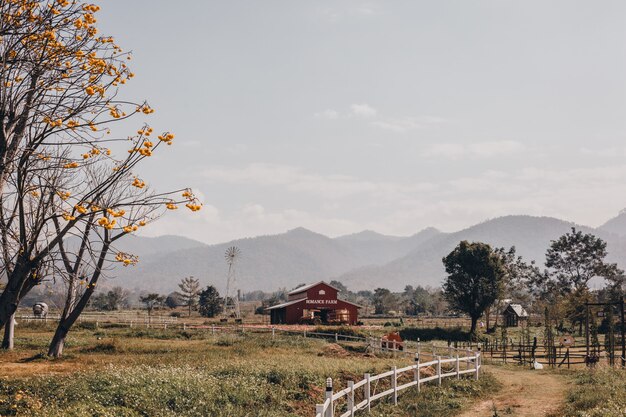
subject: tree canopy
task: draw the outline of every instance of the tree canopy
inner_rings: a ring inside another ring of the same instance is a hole
[[[469,315],[471,319],[471,333],[475,334],[477,321],[481,316],[497,299],[501,290],[506,271],[502,257],[486,243],[461,241],[457,247],[448,255],[442,259],[448,276],[443,284],[444,296],[452,309],[463,312]]]

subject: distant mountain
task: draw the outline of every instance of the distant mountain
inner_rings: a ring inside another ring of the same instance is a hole
[[[140,255],[139,265],[132,267],[117,267],[106,274],[111,277],[105,285],[116,285],[165,293],[176,290],[181,278],[192,275],[200,279],[202,285],[214,284],[220,292],[224,290],[227,270],[224,254],[228,247],[234,245],[241,249],[242,255],[237,267],[238,287],[244,292],[256,290],[273,291],[282,287],[290,289],[298,284],[322,280],[339,279],[352,290],[371,289],[382,286],[395,290],[402,290],[406,284],[440,286],[444,275],[441,259],[451,251],[461,240],[482,241],[498,247],[516,246],[518,253],[528,260],[533,260],[543,266],[546,250],[551,242],[575,226],[585,232],[594,233],[608,242],[609,259],[626,268],[626,236],[621,238],[610,222],[598,229],[575,225],[555,218],[524,216],[506,216],[481,223],[455,233],[446,233],[430,228],[408,237],[388,236],[371,231],[332,238],[301,228],[295,229],[282,234],[242,239],[222,244],[210,245],[177,236],[165,236],[153,238],[131,237],[121,240],[116,249]]]
[[[597,229],[616,234],[622,236],[626,236],[626,209],[623,209],[616,217],[609,220],[604,224]]]
[[[154,256],[160,254],[166,254],[177,251],[197,248],[208,247],[208,245],[198,241],[184,237],[172,235],[167,235],[156,237],[144,237],[131,235],[120,240],[116,245],[116,249],[121,251],[128,252],[138,255],[140,259],[146,256]]]
[[[355,252],[362,260],[362,265],[377,265],[384,264],[407,254],[412,250],[431,238],[441,233],[441,232],[434,228],[427,228],[410,237],[401,237],[384,235],[371,231],[365,231],[358,233],[339,237],[335,239]]]
[[[220,291],[224,290],[227,267],[223,256],[227,248],[234,245],[241,249],[242,255],[237,265],[238,287],[245,291],[258,290],[272,291],[282,287],[289,289],[298,284],[327,279],[366,265],[377,265],[386,263],[405,255],[424,241],[439,233],[436,229],[427,229],[409,237],[399,237],[385,236],[369,231],[333,239],[303,228],[298,228],[283,234],[242,239],[216,245],[206,245],[193,241],[182,240],[177,242],[170,236],[147,241],[142,238],[125,242],[122,249],[140,256],[140,263],[133,267],[117,267],[109,273],[111,285],[120,285],[131,288],[148,288],[162,292],[175,291],[181,278],[192,275],[200,279],[203,285],[214,284]]]
[[[626,248],[623,241],[614,234],[548,217],[516,216],[506,216],[484,222],[455,233],[434,235],[431,239],[425,241],[410,253],[385,265],[360,268],[341,275],[335,278],[352,289],[371,289],[383,285],[393,290],[402,290],[406,284],[440,286],[445,274],[442,259],[462,240],[487,242],[495,247],[516,247],[518,254],[528,261],[533,260],[542,266],[545,260],[545,253],[551,241],[568,232],[574,227],[586,233],[593,233],[607,241],[609,252],[609,259],[620,264],[622,268],[626,267]]]

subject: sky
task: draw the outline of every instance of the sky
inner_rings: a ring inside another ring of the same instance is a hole
[[[410,235],[428,226],[452,232],[491,218],[511,214],[550,216],[591,226],[600,225],[626,207],[626,24],[626,2],[619,0],[591,1],[567,0],[331,1],[216,1],[110,0],[102,2],[97,24],[102,34],[114,36],[121,46],[133,52],[132,68],[136,76],[121,95],[148,101],[157,110],[148,120],[157,131],[169,129],[176,134],[175,145],[152,159],[139,171],[154,189],[167,190],[190,185],[205,203],[202,211],[170,213],[146,230],[147,235],[178,234],[211,244],[256,235],[281,233],[300,226],[332,237],[367,230],[394,235]]]

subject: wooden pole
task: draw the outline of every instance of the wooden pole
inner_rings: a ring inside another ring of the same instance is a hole
[[[620,303],[620,308],[622,311],[622,368],[626,368],[626,326],[624,318],[624,300],[623,297]]]
[[[333,383],[332,378],[327,378],[326,384],[325,399],[326,400],[330,399],[330,404],[326,411],[326,416],[324,417],[334,417],[333,403],[332,399],[333,393]]]
[[[414,380],[416,381],[417,391],[419,394],[420,390],[420,360],[419,355],[417,352],[415,355],[415,361]]]
[[[393,370],[392,378],[393,398],[393,402],[397,407],[397,395],[398,397],[397,390],[397,367],[393,366],[392,370]]]
[[[354,381],[348,381],[348,387],[350,390],[348,398],[348,409],[350,412],[350,416],[353,417],[355,412],[354,407],[354,400],[355,396],[354,391]]]
[[[441,372],[441,357],[439,356],[437,356],[437,373],[438,377],[437,384],[439,386],[441,386],[442,379]]]
[[[371,395],[371,391],[370,374],[366,372],[365,377],[366,382],[365,389],[365,397],[367,401],[366,404],[368,413],[370,412],[371,406],[371,401],[370,399]]]
[[[590,339],[589,330],[589,307],[588,303],[585,303],[586,309],[585,329],[586,341],[586,355],[588,359],[590,352],[590,348],[589,344],[590,342],[589,337]]]

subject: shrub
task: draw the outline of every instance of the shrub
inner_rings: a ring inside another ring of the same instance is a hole
[[[470,337],[469,333],[464,331],[460,327],[454,328],[442,328],[438,327],[432,328],[421,328],[409,327],[400,330],[400,336],[405,340],[417,340],[418,338],[422,341],[441,340],[462,342],[460,341],[469,341]]]

